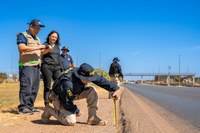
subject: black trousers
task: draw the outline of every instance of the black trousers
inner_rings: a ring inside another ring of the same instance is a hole
[[[36,99],[39,87],[40,79],[40,70],[39,66],[21,66],[23,67],[19,67],[19,74],[20,84],[19,99],[20,103],[18,107],[19,110],[24,110],[22,109],[29,108],[29,109],[33,108],[35,100]]]
[[[60,67],[54,65],[42,64],[41,70],[43,79],[44,87],[44,91],[43,96],[44,100],[44,104],[47,105],[49,104],[48,98],[50,90],[51,90],[51,82],[52,78],[54,81],[61,75],[61,71]]]

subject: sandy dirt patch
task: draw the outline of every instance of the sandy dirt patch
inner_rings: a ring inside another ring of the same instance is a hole
[[[99,105],[98,116],[108,122],[107,126],[94,126],[88,125],[86,124],[87,120],[87,107],[85,99],[81,100],[79,100],[75,102],[80,109],[81,111],[81,116],[77,118],[77,124],[74,126],[65,126],[60,124],[55,118],[51,117],[51,121],[50,124],[43,124],[40,118],[43,111],[43,106],[42,108],[43,101],[37,103],[36,107],[37,107],[42,110],[41,111],[40,113],[36,113],[32,115],[21,115],[17,114],[17,111],[12,109],[10,110],[4,111],[0,113],[0,133],[13,133],[11,132],[20,133],[34,133],[32,132],[41,133],[65,133],[63,132],[72,133],[106,133],[117,132],[117,128],[118,127],[114,126],[114,122],[113,115],[114,117],[113,108],[113,101],[112,99],[108,99],[108,92],[104,91],[101,91],[99,95]],[[117,105],[118,107],[118,103],[117,101]]]

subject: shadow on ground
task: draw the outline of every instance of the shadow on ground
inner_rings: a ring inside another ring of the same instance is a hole
[[[19,114],[18,110],[16,109],[11,109],[7,110],[3,110],[2,113],[8,113],[15,114]]]
[[[2,110],[2,113],[8,113],[15,114],[19,114],[19,113],[18,109],[9,109],[5,110]],[[35,107],[38,109],[42,111],[44,110],[44,107],[40,107],[42,106],[38,107]]]
[[[47,123],[43,123],[42,120],[32,120],[31,122],[35,124],[39,124],[50,125],[61,125],[61,123],[59,121],[55,120],[49,120],[49,122]]]
[[[55,120],[49,120],[49,122],[47,123],[43,123],[42,120],[32,120],[31,122],[35,124],[39,124],[50,125],[62,125],[59,121]],[[82,124],[87,125],[87,123],[85,122],[79,122],[78,120],[77,124]]]

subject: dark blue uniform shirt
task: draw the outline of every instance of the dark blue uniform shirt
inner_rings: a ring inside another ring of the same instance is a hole
[[[64,56],[62,53],[60,56],[61,60],[64,70],[64,71],[70,68],[71,64],[73,64],[73,60],[71,56],[67,54],[67,55]]]
[[[109,74],[111,76],[115,76],[113,75],[118,74],[123,78],[123,75],[121,67],[119,63],[118,62],[114,62],[110,65]]]
[[[85,88],[85,84],[82,83],[79,78],[78,79],[72,71],[72,74],[70,76],[66,76],[69,77],[68,80],[63,80],[62,84],[61,82],[61,87],[57,87],[60,89],[60,94],[58,94],[60,98],[62,106],[67,110],[73,113],[77,113],[79,111],[76,105],[74,105],[73,101],[76,95],[78,95],[86,89],[88,88]],[[99,76],[98,77],[95,81],[91,81],[98,86],[99,86],[109,91],[109,92],[113,92],[119,89],[119,88],[116,84],[116,83],[108,81],[108,80],[103,77]],[[71,91],[73,95],[69,95],[69,91]],[[53,88],[53,89],[56,94],[55,89],[57,88]],[[60,80],[59,78],[58,80]]]

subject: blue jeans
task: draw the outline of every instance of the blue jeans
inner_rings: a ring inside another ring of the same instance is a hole
[[[39,90],[40,78],[40,67],[38,66],[21,66],[23,67],[19,67],[19,72],[20,86],[19,97],[20,105],[18,107],[19,110],[24,110],[22,109],[28,108],[30,109],[34,107],[34,103],[37,96],[38,90]]]

